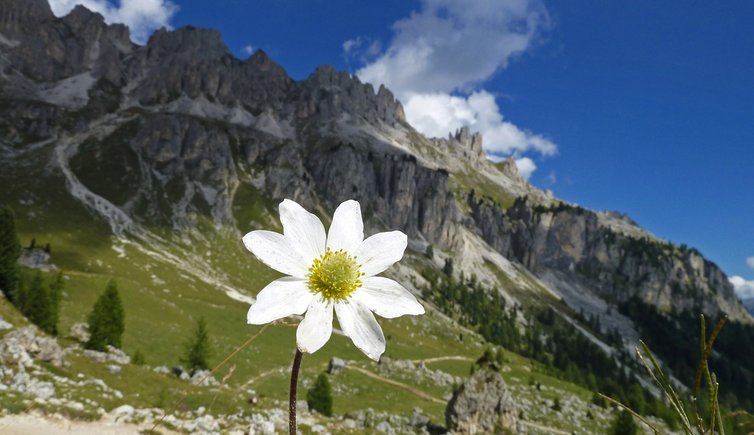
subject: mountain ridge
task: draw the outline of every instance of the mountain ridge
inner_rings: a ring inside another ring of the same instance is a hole
[[[143,47],[124,43],[124,25],[105,25],[103,17],[79,6],[62,18],[51,18],[40,0],[29,4],[16,2],[0,18],[0,31],[6,40],[21,37],[17,45],[4,44],[2,55],[12,66],[3,72],[3,95],[51,104],[54,112],[77,98],[77,121],[85,125],[86,112],[135,116],[126,156],[141,166],[140,182],[157,187],[184,181],[183,192],[170,200],[183,205],[167,218],[177,227],[189,210],[208,205],[217,225],[232,225],[232,196],[246,174],[239,168],[232,142],[242,142],[239,151],[246,164],[263,166],[264,187],[257,178],[257,186],[274,198],[290,196],[314,207],[320,197],[331,207],[350,196],[365,199],[365,211],[379,217],[382,225],[404,229],[409,235],[447,250],[464,252],[461,227],[470,230],[501,254],[540,275],[551,269],[572,277],[573,285],[611,290],[601,294],[619,301],[636,294],[665,311],[680,301],[682,310],[697,306],[712,316],[722,310],[736,320],[750,321],[721,270],[693,250],[682,250],[653,238],[631,223],[558,200],[522,181],[509,161],[502,171],[485,158],[480,137],[464,127],[446,139],[425,138],[406,123],[402,105],[384,85],[376,91],[353,75],[321,65],[304,80],[294,81],[261,50],[242,62],[228,51],[218,31],[187,26],[173,31],[157,30]],[[127,200],[131,211],[143,205],[151,218],[161,218],[146,202],[150,195],[142,189]],[[53,138],[60,127],[37,122],[25,131],[41,139]],[[56,44],[33,42],[56,33],[67,37],[62,54],[55,56]],[[37,36],[18,30],[39,14]],[[461,262],[461,269],[491,278],[482,268]],[[40,70],[38,58],[62,59]],[[202,120],[214,120],[230,126],[219,129]],[[164,178],[155,183],[143,165]],[[23,80],[26,75],[33,80],[48,79],[54,86]],[[658,278],[643,287],[646,273]],[[201,195],[204,206],[191,205]],[[648,260],[658,267],[658,271],[645,266]],[[616,238],[618,249],[609,248]]]

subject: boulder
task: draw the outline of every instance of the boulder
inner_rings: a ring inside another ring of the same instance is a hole
[[[188,379],[191,384],[201,386],[219,386],[220,384],[214,376],[209,370],[197,370],[192,373],[190,378]]]
[[[333,375],[336,374],[340,373],[346,366],[346,362],[340,358],[334,357],[329,361],[328,368],[328,373]]]
[[[69,335],[78,341],[82,343],[88,342],[91,336],[88,324],[84,323],[75,323],[70,327],[69,331]]]
[[[131,357],[122,350],[118,348],[109,345],[106,346],[107,352],[107,360],[120,365],[129,364],[131,361]]]
[[[461,434],[486,433],[503,433],[507,431],[518,432],[518,423],[517,410],[512,396],[501,375],[493,369],[486,367],[478,370],[456,390],[448,404],[445,413],[447,430]]]
[[[13,328],[13,325],[10,323],[6,321],[0,315],[0,330],[4,330]]]

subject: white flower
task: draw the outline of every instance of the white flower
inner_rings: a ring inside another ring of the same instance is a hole
[[[385,337],[372,312],[386,318],[393,318],[408,314],[417,315],[424,313],[424,309],[406,289],[394,280],[376,276],[401,259],[407,246],[407,236],[399,231],[378,233],[364,240],[362,216],[359,203],[352,200],[345,201],[336,209],[327,237],[320,219],[293,201],[286,199],[279,206],[283,234],[261,230],[250,232],[243,237],[244,244],[258,259],[270,267],[289,276],[273,281],[259,292],[247,315],[248,324],[264,324],[290,315],[307,313],[297,329],[297,347],[303,352],[312,353],[320,349],[331,337],[334,309],[343,332],[370,358],[377,361],[385,349]]]

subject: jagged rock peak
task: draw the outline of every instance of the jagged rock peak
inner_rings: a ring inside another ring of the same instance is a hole
[[[76,5],[72,11],[61,19],[70,29],[75,35],[79,35],[83,39],[89,41],[94,41],[98,40],[104,35],[122,51],[130,51],[132,44],[130,40],[130,32],[128,26],[120,23],[106,24],[104,18],[101,14],[92,11],[81,5]]]
[[[261,49],[256,50],[244,63],[247,67],[266,74],[271,77],[273,77],[277,80],[286,82],[291,81],[285,69],[269,57],[266,52]]]
[[[189,57],[195,60],[201,60],[216,59],[230,54],[228,49],[222,40],[220,32],[214,29],[185,26],[171,32],[163,27],[154,33],[147,42],[148,54],[149,59],[153,61],[175,56],[184,57]]]
[[[454,134],[449,134],[449,140],[459,143],[462,147],[471,151],[471,156],[480,157],[484,156],[484,153],[482,145],[482,135],[478,131],[472,134],[468,126],[464,126],[456,130]]]
[[[386,87],[381,86],[375,94],[374,87],[370,84],[361,82],[358,77],[347,72],[335,70],[331,65],[321,65],[308,77],[301,83],[307,96],[305,104],[301,105],[298,112],[299,116],[306,117],[316,113],[324,117],[334,118],[344,113],[364,118],[370,122],[379,120],[391,125],[397,122],[405,122],[405,116],[402,105]]]
[[[263,68],[272,65],[279,67],[279,65],[270,58],[265,51],[261,49],[257,49],[246,61],[247,63]]]

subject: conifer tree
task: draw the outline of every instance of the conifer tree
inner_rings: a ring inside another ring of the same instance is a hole
[[[193,335],[186,345],[186,353],[182,361],[187,367],[187,368],[193,372],[197,370],[205,370],[209,369],[209,365],[208,361],[211,353],[208,330],[205,319],[201,316],[197,322]]]
[[[53,313],[52,300],[50,296],[49,291],[43,284],[41,273],[37,272],[33,279],[29,288],[25,295],[25,300],[21,310],[26,316],[31,321],[44,331],[50,334],[54,334],[56,330],[55,321],[55,317]]]
[[[56,335],[59,333],[58,329],[60,306],[64,284],[64,277],[62,271],[59,271],[54,280],[50,285],[49,290],[49,294],[52,310],[52,323],[53,327],[52,334]]]
[[[15,218],[12,210],[6,206],[0,206],[0,288],[11,301],[15,303],[19,280],[19,269],[17,261],[21,251],[21,246],[16,234],[15,223]]]
[[[118,348],[121,346],[121,339],[125,328],[124,321],[125,314],[115,281],[110,280],[105,291],[98,299],[88,317],[89,331],[91,335],[89,340],[86,344],[86,348],[100,351],[104,351],[107,345],[111,345]]]
[[[612,435],[636,435],[638,432],[638,427],[633,417],[628,411],[624,410],[616,417],[616,419],[613,424],[611,432]]]
[[[307,391],[307,401],[309,409],[314,410],[326,416],[332,416],[332,409],[333,403],[331,387],[328,377],[325,373],[321,373],[316,380],[312,388]]]

